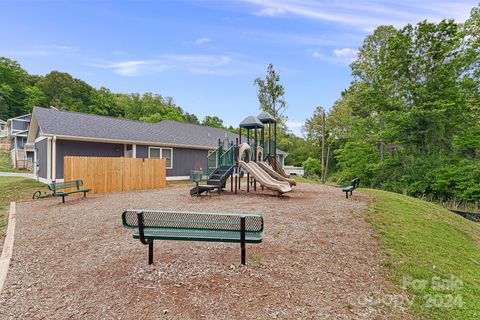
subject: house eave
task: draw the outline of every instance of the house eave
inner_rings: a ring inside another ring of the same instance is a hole
[[[57,139],[68,140],[82,141],[99,142],[108,143],[129,144],[155,146],[171,147],[192,149],[207,150],[214,150],[214,147],[179,144],[166,143],[158,142],[144,141],[126,140],[118,139],[100,138],[90,137],[74,136],[64,135],[50,134],[42,133],[42,136],[47,137],[56,137]]]

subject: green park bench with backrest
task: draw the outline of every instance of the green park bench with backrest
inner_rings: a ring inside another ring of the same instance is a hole
[[[129,209],[122,213],[122,220],[124,227],[128,228],[137,229],[133,234],[133,239],[139,239],[141,243],[148,246],[148,263],[153,264],[153,240],[199,241],[214,242],[240,243],[241,253],[241,263],[245,265],[246,243],[262,243],[263,221],[262,215],[243,214],[204,213],[190,212],[182,212],[158,210],[145,210]]]
[[[348,200],[348,194],[352,195],[354,190],[357,188],[358,188],[359,184],[360,178],[357,178],[353,179],[350,186],[343,187],[342,190],[342,191],[346,193],[346,197]]]
[[[62,202],[65,203],[65,196],[67,196],[71,194],[79,193],[83,193],[85,198],[87,192],[91,191],[91,189],[80,189],[80,187],[84,185],[82,180],[75,180],[71,181],[59,182],[54,182],[47,186],[53,193],[52,196],[57,197],[62,197]],[[70,189],[73,188],[77,188],[75,189],[70,191],[66,191],[66,189]]]

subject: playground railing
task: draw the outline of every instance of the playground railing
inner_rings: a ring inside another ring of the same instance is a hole
[[[235,146],[231,146],[231,147],[221,154],[220,157],[219,165],[224,166],[231,166],[235,164],[235,154],[236,156],[235,150]]]
[[[218,168],[220,148],[217,148],[217,149],[209,153],[207,157],[207,175],[210,177],[213,172]]]

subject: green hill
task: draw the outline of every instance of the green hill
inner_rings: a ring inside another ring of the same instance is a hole
[[[363,189],[374,198],[367,212],[368,220],[378,232],[387,259],[385,265],[386,274],[399,289],[399,293],[408,293],[408,301],[412,302],[410,309],[414,315],[435,319],[480,319],[480,240],[480,224],[469,221],[434,204],[414,198],[384,191]]]

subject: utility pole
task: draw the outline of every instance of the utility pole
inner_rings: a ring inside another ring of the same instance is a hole
[[[321,182],[325,183],[326,183],[326,182],[328,178],[328,171],[330,151],[330,146],[328,146],[327,149],[326,162],[325,169],[325,173],[324,180]]]

